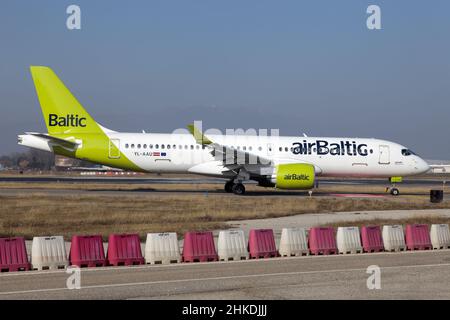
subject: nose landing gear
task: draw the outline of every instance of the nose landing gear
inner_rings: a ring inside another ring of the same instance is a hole
[[[402,182],[402,178],[400,177],[392,177],[388,180],[391,182],[391,187],[386,187],[386,192],[390,191],[390,194],[394,196],[398,196],[400,193],[398,188],[396,188],[396,184],[394,183],[401,182]]]
[[[394,187],[390,189],[390,191],[391,195],[396,196],[398,196],[400,193],[398,189]]]

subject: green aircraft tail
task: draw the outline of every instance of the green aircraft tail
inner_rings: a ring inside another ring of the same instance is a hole
[[[102,131],[100,127],[67,88],[54,72],[50,68],[42,66],[31,66],[30,70],[48,131],[49,134],[63,134],[86,133],[101,133]]]

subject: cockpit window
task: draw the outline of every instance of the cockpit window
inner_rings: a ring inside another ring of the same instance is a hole
[[[402,155],[407,156],[414,155],[416,154],[412,151],[408,149],[402,149],[402,151],[401,149]]]

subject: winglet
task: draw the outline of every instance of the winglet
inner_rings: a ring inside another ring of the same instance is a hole
[[[206,137],[203,133],[196,128],[194,124],[189,124],[187,127],[187,128],[192,135],[193,135],[195,139],[198,144],[207,145],[214,143]]]

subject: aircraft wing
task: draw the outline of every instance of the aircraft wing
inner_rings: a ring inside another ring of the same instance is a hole
[[[260,166],[269,166],[273,164],[271,159],[259,156],[250,152],[235,149],[212,141],[208,138],[201,132],[192,124],[186,126],[190,132],[194,137],[197,143],[207,147],[211,149],[211,153],[215,158],[215,160],[222,161],[224,166],[228,167],[230,169],[237,169],[243,166],[255,165]]]
[[[59,146],[69,149],[73,149],[77,148],[80,144],[76,142],[59,138],[54,137],[47,134],[39,133],[28,132],[25,134],[29,135],[44,139],[51,143],[52,145]]]

